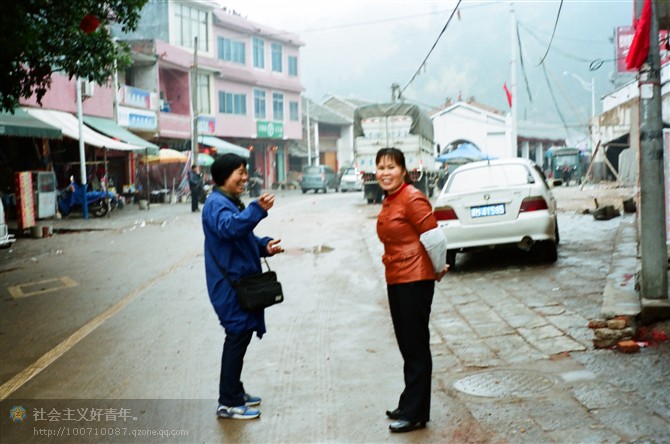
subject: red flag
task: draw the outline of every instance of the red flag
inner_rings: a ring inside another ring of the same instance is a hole
[[[629,70],[639,70],[646,60],[649,52],[650,44],[651,9],[651,0],[644,0],[643,8],[639,19],[635,25],[635,34],[634,36],[626,58],[626,68]]]
[[[503,86],[504,91],[505,91],[509,107],[512,108],[512,95],[507,86],[506,83]]]

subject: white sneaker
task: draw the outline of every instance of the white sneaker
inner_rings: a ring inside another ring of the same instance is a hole
[[[230,407],[222,405],[219,405],[216,412],[217,416],[221,418],[230,419],[241,419],[245,420],[250,419],[255,419],[259,417],[261,413],[259,410],[249,408],[248,406]]]

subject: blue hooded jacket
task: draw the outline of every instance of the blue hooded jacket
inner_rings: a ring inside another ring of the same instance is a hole
[[[227,272],[229,277],[233,282],[243,276],[262,272],[260,258],[268,256],[267,245],[271,238],[267,237],[259,238],[252,232],[256,225],[269,214],[255,200],[242,210],[228,197],[217,190],[208,197],[202,211],[202,224],[205,237],[204,248],[206,278],[209,297],[221,324],[227,332],[240,333],[251,330],[256,331],[259,338],[266,332],[263,310],[255,312],[248,312],[241,309],[235,292],[221,270],[223,267]]]

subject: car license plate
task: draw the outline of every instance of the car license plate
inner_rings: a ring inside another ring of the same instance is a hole
[[[492,205],[488,205],[475,207],[471,207],[470,211],[471,215],[471,218],[475,218],[492,216],[505,215],[505,204],[494,204]]]

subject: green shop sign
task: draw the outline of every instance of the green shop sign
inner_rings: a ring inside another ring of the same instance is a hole
[[[283,139],[283,123],[272,122],[264,121],[257,121],[257,137],[260,138]]]

